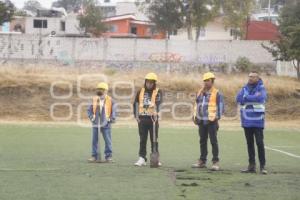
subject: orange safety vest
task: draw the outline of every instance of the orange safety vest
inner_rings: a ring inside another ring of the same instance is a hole
[[[215,120],[217,116],[217,95],[218,91],[217,89],[213,87],[210,91],[210,96],[208,106],[208,120],[211,121],[215,121]],[[197,115],[197,103],[195,103],[194,110],[194,119]],[[200,89],[197,95],[197,99],[200,95],[203,95],[203,89],[204,88]]]
[[[148,108],[144,108],[144,103],[143,105],[144,98],[145,88],[142,88],[139,95],[139,114],[142,115],[151,115],[156,114],[156,105],[155,103],[156,97],[158,93],[159,89],[157,88],[154,90],[153,90],[151,98],[151,102]]]
[[[112,100],[110,96],[106,95],[105,98],[104,103],[104,107],[105,111],[106,119],[109,120],[112,112]],[[99,108],[100,104],[100,97],[98,96],[94,96],[93,99],[93,114],[96,115],[97,105]]]

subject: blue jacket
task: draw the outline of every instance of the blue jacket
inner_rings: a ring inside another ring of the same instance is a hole
[[[241,90],[238,94],[236,98],[236,102],[241,105],[240,113],[241,117],[241,121],[242,127],[247,128],[251,127],[264,128],[265,116],[265,103],[267,99],[267,93],[266,91],[262,80],[261,81],[260,79],[258,83],[254,85],[246,84]]]
[[[88,107],[87,112],[88,117],[92,123],[93,127],[97,127],[99,121],[99,115],[100,117],[101,127],[104,128],[111,128],[111,123],[114,123],[116,119],[116,104],[113,99],[112,102],[112,112],[109,120],[106,119],[106,116],[105,109],[103,106],[101,116],[99,113],[100,109],[99,106],[97,106],[95,119],[96,120],[92,121],[93,115],[93,106],[92,102]],[[105,105],[105,102],[104,103]]]
[[[210,97],[210,93],[204,93],[206,94],[197,96],[196,100],[197,108],[197,122],[203,121],[204,125],[208,123],[208,106]],[[219,91],[217,94],[217,117],[216,115],[217,120],[221,119],[221,117],[224,112],[225,108],[224,103],[223,96]]]

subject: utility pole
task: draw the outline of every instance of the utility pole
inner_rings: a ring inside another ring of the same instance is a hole
[[[271,20],[271,0],[269,0],[268,5],[268,18],[270,22]]]

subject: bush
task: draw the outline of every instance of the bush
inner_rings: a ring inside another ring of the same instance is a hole
[[[226,63],[220,63],[219,66],[220,71],[224,73],[228,73],[229,69],[229,65]]]
[[[238,72],[250,72],[254,67],[253,63],[251,63],[251,61],[246,57],[239,57],[236,62],[235,65],[236,68]]]

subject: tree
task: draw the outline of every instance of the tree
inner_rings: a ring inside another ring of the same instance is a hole
[[[273,57],[277,60],[284,61],[291,61],[296,69],[297,73],[298,80],[300,80],[300,2],[294,2],[296,3],[287,4],[282,10],[279,20],[279,27],[280,33],[279,40],[271,42],[271,46],[264,45],[262,46],[272,53]]]
[[[207,23],[216,17],[219,13],[220,6],[217,0],[205,0],[199,1],[195,0],[192,2],[191,13],[192,13],[191,18],[192,24],[195,28],[196,26],[196,42],[199,38],[201,29],[206,27]]]
[[[193,35],[192,31],[194,26],[196,29],[196,35],[195,39],[198,40],[201,31],[207,24],[210,21],[219,14],[219,9],[220,7],[219,0],[163,0],[161,1],[157,0],[143,1],[143,3],[137,0],[138,5],[140,5],[151,21],[153,21],[160,30],[167,31],[168,35],[175,30],[183,27],[187,29],[188,39],[193,41]]]
[[[21,10],[17,9],[19,10],[15,10],[14,15],[14,16],[18,16],[25,17],[29,15],[25,12],[27,11]]]
[[[203,29],[207,24],[210,21],[214,18],[219,14],[220,2],[219,0],[201,0],[203,1],[195,0],[176,0],[180,6],[180,9],[182,13],[184,21],[184,27],[187,28],[188,39],[193,41],[193,35],[192,31],[194,26],[196,29],[196,35],[195,39],[198,40],[199,38],[201,29]]]
[[[85,33],[91,33],[96,36],[99,36],[108,29],[106,27],[105,25],[102,21],[103,17],[102,16],[101,8],[96,6],[96,2],[93,0],[86,0],[84,3],[84,10],[83,14],[79,16],[80,28],[84,29],[85,31]]]
[[[82,4],[83,4],[83,0],[58,0],[52,3],[52,7],[62,7],[68,12],[75,11],[79,10]]]
[[[256,3],[260,6],[258,7],[264,8],[268,8],[269,4],[269,0],[260,0]],[[270,3],[271,7],[276,4],[277,4],[282,2],[279,0],[270,0]]]
[[[33,13],[37,13],[37,10],[42,8],[42,6],[39,1],[35,0],[29,0],[25,2],[24,1],[24,5],[23,9],[26,10],[27,10]]]
[[[182,22],[182,16],[180,10],[180,5],[178,1],[170,0],[153,0],[141,5],[144,6],[145,12],[153,23],[155,23],[157,29],[166,32],[168,37],[172,34],[171,33],[182,27],[183,23]]]
[[[14,13],[15,9],[14,5],[9,1],[4,1],[6,2],[0,1],[0,25],[4,24],[3,23],[11,21],[13,18]]]
[[[223,8],[224,16],[224,20],[225,28],[231,28],[234,34],[235,39],[242,38],[244,38],[246,34],[246,24],[248,20],[253,7],[255,4],[254,0],[225,0],[227,1],[223,1],[222,8]]]

